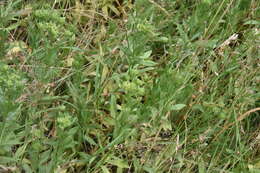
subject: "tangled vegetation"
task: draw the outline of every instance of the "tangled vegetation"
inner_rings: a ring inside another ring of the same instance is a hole
[[[0,3],[0,172],[10,172],[69,173],[78,172],[125,173],[196,172],[200,173],[211,172],[246,172],[255,173],[260,172],[260,64],[259,58],[260,52],[260,1],[254,0],[135,0],[57,0],[53,1],[43,0],[5,0]]]

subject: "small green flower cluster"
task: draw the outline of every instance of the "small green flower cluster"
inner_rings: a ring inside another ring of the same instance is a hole
[[[75,118],[74,118],[68,113],[60,113],[57,119],[58,126],[59,128],[64,129],[68,127],[69,127],[74,124],[75,120]]]
[[[51,12],[50,9],[38,9],[40,10],[35,10],[33,14],[36,20],[37,19],[39,21],[43,21],[47,22],[52,21],[58,24],[62,25],[66,24],[65,17],[61,17],[59,13],[58,12],[53,10]]]
[[[56,10],[56,11],[52,9],[38,9],[33,12],[32,16],[32,20],[36,27],[39,32],[46,38],[50,40],[48,41],[60,43],[62,42],[73,43],[75,40],[75,35],[76,29],[71,25],[67,23],[65,17],[62,17],[60,13]]]
[[[17,97],[17,96],[20,92],[23,86],[23,81],[20,75],[13,70],[7,65],[3,63],[0,63],[0,95],[10,96]]]
[[[145,94],[145,90],[144,85],[145,85],[144,81],[141,80],[137,78],[132,78],[134,79],[128,80],[123,81],[120,85],[120,89],[121,88],[128,94],[132,96],[143,96]]]

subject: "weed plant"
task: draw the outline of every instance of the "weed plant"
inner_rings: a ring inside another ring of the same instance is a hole
[[[260,39],[260,2],[256,0],[224,0],[220,1],[208,0],[189,1],[171,0],[158,1],[148,0],[92,0],[61,0],[49,1],[45,0],[35,1],[7,0],[0,3],[0,172],[37,172],[41,173],[52,172],[58,173],[81,172],[123,173],[128,172],[144,173],[177,172],[196,172],[200,173],[211,172],[248,172],[253,173],[260,172],[260,85],[259,51]]]

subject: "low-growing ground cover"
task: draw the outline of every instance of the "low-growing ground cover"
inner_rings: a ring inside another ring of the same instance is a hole
[[[7,0],[0,3],[0,172],[53,172],[57,173],[82,172],[100,172],[104,173],[115,172],[146,172],[150,173],[165,172],[260,172],[260,67],[259,54],[260,38],[260,2],[256,0],[199,0],[195,1],[167,0],[162,1],[144,0],[129,1],[123,0],[71,0],[39,1]]]

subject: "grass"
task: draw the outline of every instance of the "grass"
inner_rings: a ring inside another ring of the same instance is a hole
[[[259,54],[260,33],[259,29],[260,3],[255,0],[229,0],[215,1],[211,0],[191,1],[168,0],[162,1],[142,0],[134,1],[107,1],[103,0],[89,1],[68,0],[58,1],[37,1],[7,0],[0,3],[0,172],[53,172],[57,173],[74,172],[99,172],[103,173],[144,172],[152,173],[163,172],[196,172],[200,173],[213,172],[248,172],[253,173],[260,172],[260,117]]]

